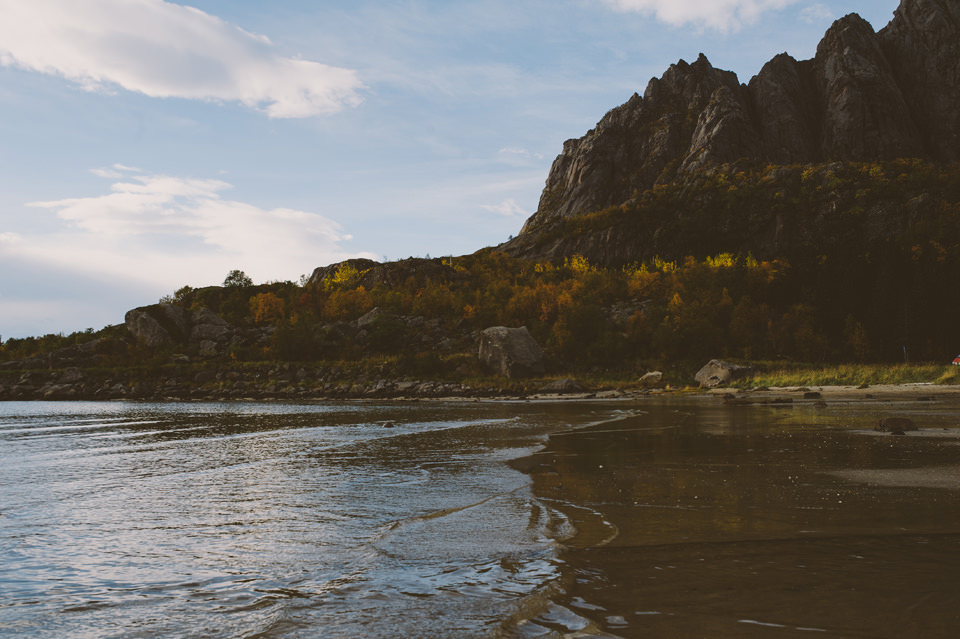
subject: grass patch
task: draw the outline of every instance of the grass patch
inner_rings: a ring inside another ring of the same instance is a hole
[[[827,366],[797,365],[786,367],[779,365],[758,366],[760,373],[751,380],[745,380],[742,385],[752,387],[836,386],[889,385],[896,385],[926,383],[943,385],[960,384],[960,367],[935,363],[886,365],[880,364],[848,364]]]

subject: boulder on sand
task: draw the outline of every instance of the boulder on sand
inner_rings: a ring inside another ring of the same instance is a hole
[[[756,374],[756,370],[751,366],[743,366],[718,360],[712,360],[706,365],[700,369],[695,378],[702,388],[714,388],[728,385],[737,380],[751,377]]]
[[[663,374],[661,371],[652,371],[646,373],[639,379],[639,383],[642,387],[647,388],[657,387],[662,384]]]

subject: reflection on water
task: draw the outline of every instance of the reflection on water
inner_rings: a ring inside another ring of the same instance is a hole
[[[569,515],[578,532],[562,556],[577,580],[566,596],[565,604],[618,637],[773,637],[808,636],[863,637],[955,637],[960,630],[960,590],[955,583],[960,564],[960,405],[947,403],[907,405],[836,404],[825,409],[799,405],[795,407],[723,406],[711,399],[646,405],[643,413],[617,422],[551,437],[547,450],[517,464],[534,473],[536,494]],[[908,438],[877,434],[870,430],[879,412],[912,415],[924,431]]]
[[[531,496],[528,478],[502,462],[530,452],[548,431],[589,418],[591,410],[510,405],[430,404],[261,405],[257,404],[36,404],[0,404],[0,636],[63,637],[384,637],[490,637],[560,578],[552,539],[564,519]]]
[[[707,397],[607,403],[357,403],[336,405],[67,403],[0,404],[0,636],[7,637],[669,637],[955,637],[960,626],[960,590],[955,585],[960,556],[960,405],[950,403],[729,406]],[[912,416],[923,430],[900,438],[871,431],[879,416]]]

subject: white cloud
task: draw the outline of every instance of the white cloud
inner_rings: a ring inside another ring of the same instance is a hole
[[[87,273],[91,277],[109,277],[173,289],[184,284],[203,285],[219,283],[229,270],[240,267],[258,281],[295,279],[313,268],[358,255],[341,249],[340,243],[350,239],[337,223],[318,214],[285,208],[266,209],[221,197],[232,185],[219,180],[137,174],[111,185],[110,192],[99,196],[32,203],[27,206],[53,211],[63,223],[55,233],[22,237],[6,232],[0,238],[9,257]]]
[[[109,179],[119,179],[123,177],[123,173],[114,170],[106,169],[91,169],[89,172],[96,176]]]
[[[281,56],[266,37],[252,34],[195,8],[157,0],[0,0],[0,64],[63,77],[92,90],[112,90],[118,87],[149,96],[239,102],[275,118],[300,118],[332,113],[359,103],[362,85],[354,71],[306,60]]]
[[[798,0],[602,0],[620,11],[639,12],[643,14],[650,15],[661,21],[674,26],[691,25],[725,31],[738,28],[742,24],[753,22],[763,13],[769,10],[781,9]]]
[[[482,205],[483,209],[493,212],[506,217],[527,217],[531,214],[518,205],[514,198],[509,198],[496,205]]]
[[[835,16],[832,10],[823,4],[818,3],[804,8],[800,13],[800,18],[804,21],[811,24],[821,22],[833,20]]]

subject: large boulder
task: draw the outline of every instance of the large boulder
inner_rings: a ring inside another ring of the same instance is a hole
[[[660,371],[651,371],[643,375],[639,380],[640,385],[645,388],[651,388],[661,386],[663,381],[663,373]]]
[[[235,332],[233,326],[208,308],[203,307],[194,311],[191,317],[192,324],[189,335],[192,342],[200,343],[207,341],[218,343],[227,343]]]
[[[156,348],[172,343],[173,339],[168,331],[157,318],[152,315],[147,308],[139,308],[128,311],[125,315],[125,325],[127,329],[134,338],[150,348]]]
[[[231,324],[206,307],[200,308],[190,313],[179,305],[171,304],[157,304],[131,310],[126,313],[125,320],[126,327],[132,336],[149,348],[158,348],[176,344],[200,344],[209,343],[215,345],[214,352],[229,343],[237,331]]]
[[[497,374],[513,378],[544,374],[544,356],[543,351],[526,328],[491,327],[482,331],[478,357],[489,369]]]
[[[695,380],[704,388],[714,388],[728,385],[735,381],[751,377],[756,374],[755,368],[751,366],[744,366],[718,360],[712,360],[696,374]]]

